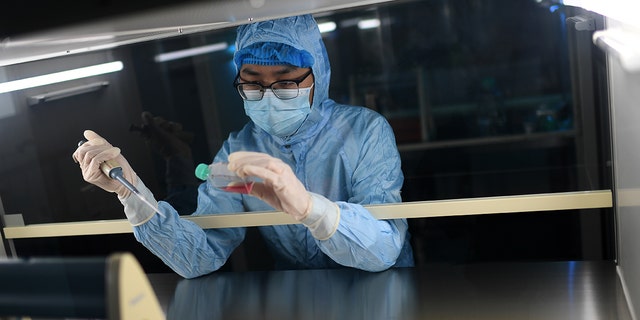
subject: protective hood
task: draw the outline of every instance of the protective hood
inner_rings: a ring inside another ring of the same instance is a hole
[[[314,63],[311,67],[315,81],[315,85],[312,110],[320,111],[322,103],[328,98],[328,91],[330,79],[330,67],[327,53],[319,30],[316,22],[311,15],[304,15],[253,23],[246,25],[240,26],[237,31],[236,46],[237,52],[244,48],[257,43],[271,42],[285,44],[300,50],[305,50],[313,56]],[[241,66],[236,64],[238,71]]]

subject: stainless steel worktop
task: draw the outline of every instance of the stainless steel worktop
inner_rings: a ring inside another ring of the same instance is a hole
[[[167,319],[494,319],[631,319],[614,263],[610,261],[590,262],[498,263],[457,265],[439,264],[416,268],[391,269],[380,273],[371,273],[352,269],[275,271],[234,273],[220,272],[194,279],[183,279],[174,274],[149,274],[149,278],[160,301],[167,313]]]

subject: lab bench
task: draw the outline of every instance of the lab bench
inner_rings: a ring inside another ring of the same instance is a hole
[[[175,274],[149,274],[148,278],[168,319],[424,319],[564,319],[622,320],[631,319],[622,286],[616,272],[616,264],[611,261],[560,261],[552,262],[518,263],[514,262],[465,264],[433,264],[417,268],[395,268],[380,272],[369,272],[348,268],[340,269],[237,272],[219,272],[193,279],[184,279]]]

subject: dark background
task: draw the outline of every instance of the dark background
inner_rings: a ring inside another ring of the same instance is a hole
[[[403,201],[433,200],[535,193],[611,189],[606,90],[603,85],[604,64],[589,41],[572,41],[575,32],[565,18],[586,13],[551,2],[527,0],[488,0],[472,1],[406,1],[317,15],[317,21],[335,21],[339,28],[323,37],[332,63],[330,96],[338,102],[368,106],[384,115],[395,130],[404,173]],[[236,72],[231,62],[235,30],[228,29],[130,45],[109,50],[14,65],[0,69],[6,81],[121,59],[126,66],[121,72],[0,95],[0,104],[13,110],[0,119],[0,194],[6,213],[22,213],[26,223],[40,223],[124,218],[116,197],[85,183],[70,156],[84,129],[93,129],[121,148],[134,169],[159,200],[168,196],[165,161],[129,126],[140,125],[143,110],[182,124],[194,137],[190,143],[194,163],[209,162],[229,132],[239,129],[247,121],[240,98],[230,86]],[[601,260],[614,258],[611,209],[413,219],[409,220],[417,263],[522,260]],[[61,2],[39,6],[27,16],[26,4],[12,4],[2,13],[0,37],[169,4],[169,1],[129,3],[97,0],[79,5]],[[117,251],[133,251],[148,271],[165,271],[165,267],[134,240],[132,234],[118,235],[16,240],[17,250],[21,256],[52,255],[99,255]],[[247,240],[227,266],[230,270],[269,269],[272,264],[255,229],[250,230]],[[27,96],[100,80],[111,82],[105,90],[34,106],[26,105]],[[231,46],[228,50],[158,64],[152,59],[156,54],[225,41]],[[576,78],[590,78],[594,85],[589,95],[576,99]],[[382,21],[379,29],[358,30],[356,21],[372,18]],[[593,53],[591,63],[576,70],[572,66],[576,54]]]

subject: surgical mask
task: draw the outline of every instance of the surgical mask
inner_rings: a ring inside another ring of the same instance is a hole
[[[289,100],[282,100],[275,96],[271,90],[266,90],[262,99],[257,101],[252,101],[244,100],[244,107],[246,113],[256,125],[272,135],[284,138],[294,134],[300,127],[311,110],[309,99],[312,87],[304,88],[299,88],[299,93],[297,97]]]

